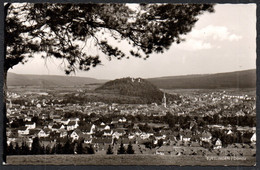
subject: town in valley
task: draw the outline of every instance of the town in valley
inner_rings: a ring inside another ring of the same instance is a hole
[[[160,102],[155,102],[138,104],[132,101],[118,102],[114,102],[116,97],[111,100],[107,99],[103,101],[94,101],[100,98],[92,98],[101,94],[92,89],[101,86],[92,84],[79,87],[51,87],[47,88],[31,87],[9,87],[7,99],[7,112],[8,122],[6,131],[7,135],[8,151],[9,155],[52,154],[85,154],[106,155],[111,154],[115,155],[124,154],[147,155],[200,156],[256,157],[256,104],[255,89],[192,89],[170,90],[162,89],[161,98]],[[144,79],[125,78],[133,84],[141,84]],[[173,98],[169,97],[171,94],[178,97]]]

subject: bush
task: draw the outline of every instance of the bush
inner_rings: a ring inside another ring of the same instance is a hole
[[[83,143],[84,141],[83,140],[77,143],[76,152],[78,154],[83,154],[84,152]]]
[[[62,149],[62,153],[65,154],[74,154],[74,144],[68,139]]]
[[[91,145],[85,149],[87,149],[87,154],[95,154],[95,153],[94,149],[92,145]]]
[[[118,150],[117,154],[125,154],[126,152],[125,147],[124,149],[123,143],[121,143],[120,148]]]
[[[37,137],[36,136],[33,140],[31,151],[31,154],[40,154],[42,149],[40,145],[39,138]]]
[[[109,154],[113,154],[113,151],[111,145],[109,145],[109,146],[106,153]]]
[[[129,154],[134,154],[134,151],[131,143],[129,143],[126,153]]]

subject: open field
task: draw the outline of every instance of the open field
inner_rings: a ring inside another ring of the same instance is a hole
[[[196,165],[203,166],[254,166],[256,161],[256,157],[216,157],[194,156],[178,156],[162,155],[164,156],[158,155],[133,155],[33,155],[7,156],[7,164],[12,165],[176,165],[183,166],[187,165],[196,166]]]

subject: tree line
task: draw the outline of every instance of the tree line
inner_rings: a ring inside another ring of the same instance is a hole
[[[86,145],[88,146],[83,146],[84,142],[83,140],[77,141],[72,142],[69,138],[64,145],[59,142],[58,142],[52,147],[51,148],[48,144],[47,146],[42,146],[38,137],[37,137],[33,139],[33,141],[31,146],[30,148],[26,142],[22,142],[21,146],[16,142],[11,142],[7,147],[7,154],[10,155],[30,155],[51,154],[95,154],[95,150],[92,144]],[[122,142],[117,152],[117,154],[134,154],[134,152],[133,147],[131,143],[129,143],[126,149],[123,144]],[[110,144],[107,149],[106,154],[114,154],[113,149],[113,148]]]
[[[69,139],[64,143],[66,144],[60,144],[62,143],[58,142],[52,147],[48,146],[50,145],[44,146],[40,144],[40,139],[37,137],[33,139],[33,141],[31,147],[28,146],[26,142],[22,142],[21,146],[17,143],[9,143],[11,144],[7,146],[7,151],[8,155],[28,155],[47,154],[76,154],[74,153],[81,154],[93,154],[96,152],[95,151],[92,145],[90,145],[83,147],[83,141],[79,141],[73,142]]]

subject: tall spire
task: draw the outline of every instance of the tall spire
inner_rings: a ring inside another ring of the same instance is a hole
[[[166,108],[166,98],[165,93],[164,93],[162,101],[162,105]]]
[[[12,102],[10,98],[9,108],[12,108]]]

